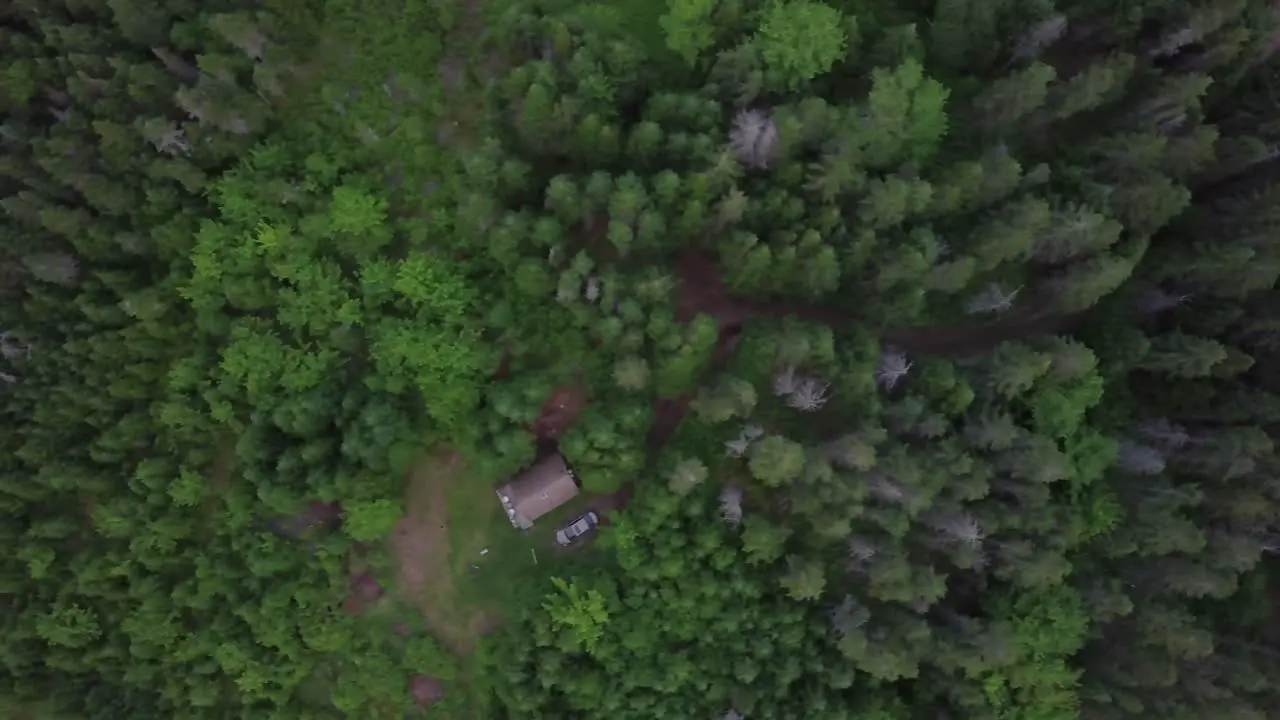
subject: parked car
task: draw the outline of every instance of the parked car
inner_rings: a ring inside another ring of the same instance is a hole
[[[556,535],[556,542],[562,546],[571,545],[590,533],[597,527],[599,520],[597,514],[593,511],[589,511],[558,531]]]

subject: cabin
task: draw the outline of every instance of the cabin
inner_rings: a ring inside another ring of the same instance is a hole
[[[537,519],[576,497],[580,491],[576,478],[562,455],[555,453],[546,456],[495,490],[512,525],[521,530],[530,529]]]

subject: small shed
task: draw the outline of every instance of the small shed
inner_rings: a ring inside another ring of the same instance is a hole
[[[579,492],[577,481],[562,455],[555,453],[543,458],[495,490],[513,526],[520,529],[527,529],[533,526],[535,520],[577,496]]]

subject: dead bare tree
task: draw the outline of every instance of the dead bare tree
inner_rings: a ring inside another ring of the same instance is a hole
[[[730,149],[744,165],[759,169],[765,169],[770,165],[777,151],[779,138],[777,126],[769,114],[761,110],[745,110],[738,113],[734,120],[734,124],[730,134]]]
[[[1185,428],[1171,422],[1165,418],[1158,418],[1141,423],[1137,431],[1146,438],[1159,444],[1167,451],[1180,449],[1192,442],[1192,438]]]
[[[1011,309],[1014,301],[1020,292],[1021,288],[1006,293],[997,283],[992,283],[970,299],[966,305],[966,313],[971,314],[1001,313]]]
[[[1043,51],[1058,41],[1066,32],[1069,25],[1067,17],[1061,14],[1056,14],[1030,27],[1019,40],[1015,47],[1013,54],[1014,58],[1022,60],[1038,57]]]
[[[848,538],[846,542],[846,549],[849,560],[849,568],[856,572],[862,572],[868,569],[879,551],[874,542],[862,536],[854,535]]]
[[[900,380],[906,376],[914,365],[907,360],[905,353],[894,350],[886,350],[883,354],[875,376],[878,384],[887,391],[892,390]]]
[[[869,610],[848,595],[845,595],[839,604],[828,610],[828,617],[832,633],[839,637],[843,637],[854,630],[867,624],[872,616]]]
[[[763,434],[763,429],[757,426],[751,425],[745,425],[736,439],[726,442],[727,454],[733,457],[742,457],[747,453],[752,443]]]
[[[773,388],[775,395],[782,397],[794,392],[797,386],[796,368],[791,365],[774,374],[773,381]]]
[[[804,412],[812,412],[821,408],[826,402],[828,398],[827,392],[829,384],[814,378],[804,378],[788,396],[787,404],[791,407]]]
[[[721,510],[721,516],[723,520],[731,525],[736,525],[741,522],[743,515],[742,503],[743,491],[739,488],[732,486],[726,486],[721,492],[719,497]]]
[[[1159,449],[1146,445],[1128,440],[1121,440],[1118,445],[1117,463],[1120,468],[1131,473],[1143,475],[1155,475],[1163,472],[1166,466],[1165,456]]]
[[[957,543],[976,550],[982,546],[986,538],[979,520],[970,514],[963,512],[955,512],[932,517],[927,522],[930,527],[942,534],[943,538],[950,542]]]

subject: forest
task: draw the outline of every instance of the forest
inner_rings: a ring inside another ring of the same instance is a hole
[[[1260,720],[1280,714],[1280,379],[1280,218],[1280,8],[1257,0],[12,0],[0,7],[0,541],[0,715],[18,720],[944,720]],[[603,522],[580,548],[555,548],[552,519],[523,534],[509,526],[493,488],[552,451],[563,455],[582,487],[568,514],[599,509]]]

